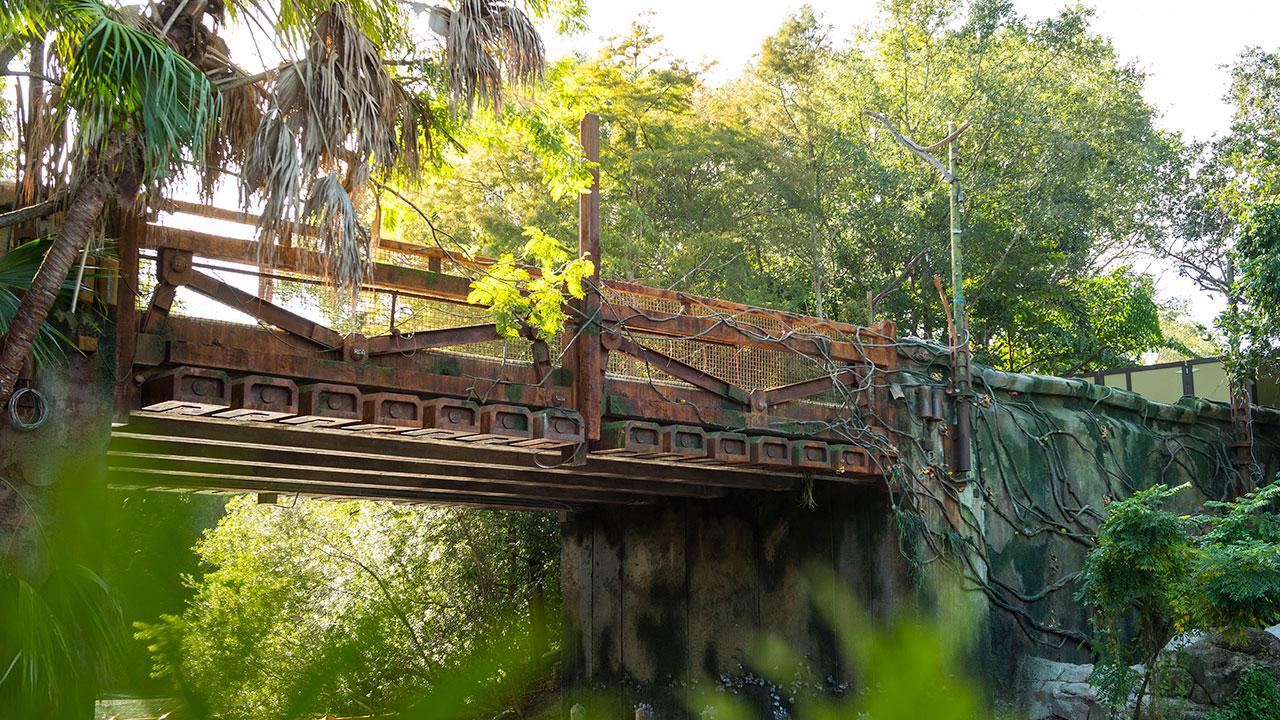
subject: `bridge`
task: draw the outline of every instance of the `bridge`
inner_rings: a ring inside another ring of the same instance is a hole
[[[860,326],[591,276],[583,298],[566,303],[569,320],[556,340],[502,336],[489,309],[467,303],[472,282],[495,263],[451,248],[375,239],[369,279],[354,302],[334,292],[315,230],[304,227],[260,245],[253,215],[188,202],[168,202],[116,223],[119,275],[96,279],[98,299],[115,299],[106,323],[71,331],[90,353],[28,379],[47,398],[51,421],[37,433],[0,432],[0,457],[8,478],[33,488],[58,473],[52,458],[73,454],[92,470],[71,474],[90,492],[104,480],[119,487],[351,498],[560,512],[563,679],[566,694],[605,692],[618,718],[643,701],[665,718],[692,718],[684,701],[690,683],[710,678],[751,688],[748,647],[762,631],[783,638],[819,677],[845,683],[850,671],[805,593],[815,565],[838,577],[872,613],[885,613],[918,597],[919,568],[948,557],[987,609],[982,672],[1002,694],[1024,655],[1083,661],[1084,618],[1070,584],[1105,503],[1156,483],[1192,485],[1197,500],[1226,497],[1280,472],[1280,410],[1187,397],[1147,400],[1111,379],[1068,379],[1006,373],[968,363],[951,348],[899,336],[891,322]],[[578,251],[600,260],[598,185],[581,199]],[[594,126],[587,121],[582,146],[596,159]]]
[[[336,299],[314,229],[303,227],[265,246],[253,239],[258,218],[242,212],[176,201],[122,222],[117,230],[122,282],[117,295],[116,425],[109,452],[110,481],[117,486],[381,499],[500,507],[568,510],[587,505],[648,503],[662,497],[714,498],[732,490],[788,490],[804,479],[882,486],[897,449],[884,419],[895,413],[886,388],[899,360],[893,324],[863,327],[599,277],[599,178],[581,200],[579,252],[596,262],[584,299],[569,304],[570,320],[558,342],[501,336],[487,308],[467,304],[472,280],[495,261],[443,247],[375,239],[369,279],[353,304]],[[584,124],[584,147],[598,158],[595,128]]]

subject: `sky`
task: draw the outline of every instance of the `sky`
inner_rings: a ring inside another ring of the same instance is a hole
[[[1111,38],[1120,56],[1147,72],[1146,97],[1160,114],[1160,125],[1192,139],[1207,139],[1227,128],[1231,109],[1222,99],[1228,84],[1227,66],[1247,47],[1280,48],[1280,0],[1104,0],[1083,3],[1094,10],[1092,29]],[[776,2],[713,0],[589,0],[588,32],[573,38],[548,37],[548,54],[553,57],[576,52],[592,52],[604,37],[625,32],[633,20],[642,17],[664,37],[666,47],[676,56],[696,64],[714,62],[708,78],[715,84],[736,76],[785,18],[807,3],[797,0]],[[1154,275],[1162,298],[1188,298],[1191,317],[1209,326],[1222,307],[1222,299],[1204,295],[1167,263],[1151,260],[1138,268]],[[879,0],[808,0],[810,4],[835,31],[836,39],[848,37],[850,28],[873,21],[878,15]],[[1034,20],[1050,17],[1073,3],[1062,0],[1013,0],[1016,11]]]

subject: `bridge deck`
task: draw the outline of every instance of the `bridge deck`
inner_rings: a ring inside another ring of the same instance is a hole
[[[466,304],[472,277],[493,261],[400,242],[379,242],[369,281],[355,303],[336,303],[313,233],[303,230],[270,246],[205,231],[219,222],[242,225],[234,234],[251,235],[254,218],[237,212],[175,202],[166,211],[202,223],[202,230],[181,229],[171,220],[125,221],[119,230],[122,278],[117,300],[120,426],[115,430],[109,459],[114,483],[121,486],[361,497],[508,507],[562,508],[595,503],[641,503],[658,496],[713,497],[733,489],[788,489],[801,477],[863,483],[883,477],[894,450],[891,433],[877,420],[891,413],[884,390],[898,358],[891,324],[867,328],[621,282],[592,280],[586,299],[569,307],[571,320],[559,342],[502,338],[484,308]],[[600,257],[587,233],[580,249]]]

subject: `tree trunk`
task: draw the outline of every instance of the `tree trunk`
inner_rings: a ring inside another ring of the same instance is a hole
[[[113,188],[106,179],[94,178],[85,181],[73,191],[63,223],[30,285],[23,296],[12,323],[0,349],[0,401],[6,400],[13,392],[18,376],[29,353],[34,339],[41,325],[45,322],[61,288],[83,245],[88,242]]]

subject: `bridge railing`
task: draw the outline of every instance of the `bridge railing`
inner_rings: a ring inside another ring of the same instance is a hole
[[[120,227],[123,278],[135,295],[121,319],[121,347],[124,408],[143,406],[138,387],[175,368],[202,368],[236,377],[267,376],[297,385],[340,384],[362,393],[401,393],[423,398],[454,398],[477,404],[508,403],[528,409],[556,408],[580,414],[591,451],[626,451],[634,428],[684,427],[702,433],[765,438],[785,445],[780,463],[813,469],[844,469],[825,454],[827,444],[863,452],[859,467],[871,472],[869,459],[892,451],[892,443],[878,421],[888,404],[883,397],[897,362],[895,330],[890,322],[864,327],[620,281],[592,280],[587,301],[572,306],[571,322],[558,341],[500,337],[487,308],[467,303],[473,278],[493,261],[452,250],[376,238],[368,276],[354,300],[336,293],[313,229],[302,227],[267,244],[255,241],[257,217],[243,212],[184,202],[169,202],[147,220],[128,220]],[[804,443],[817,454],[796,461],[789,443]]]

